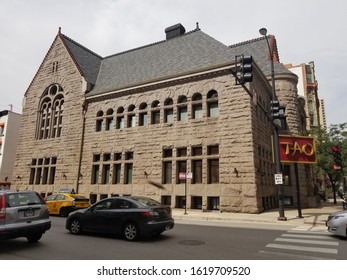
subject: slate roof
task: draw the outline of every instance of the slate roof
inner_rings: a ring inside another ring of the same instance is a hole
[[[99,70],[102,59],[102,57],[81,45],[65,35],[61,34],[62,38],[65,45],[78,66],[81,73],[89,83],[95,84]]]
[[[234,62],[235,56],[240,54],[253,55],[254,60],[266,75],[270,75],[271,71],[271,65],[269,59],[269,51],[266,41],[263,37],[230,46],[224,44],[206,34],[198,28],[180,36],[106,57],[103,58],[62,34],[64,42],[76,63],[81,73],[95,87],[86,96],[90,96],[134,86],[197,72],[217,67]],[[278,73],[292,73],[280,63],[275,63],[275,72]],[[274,44],[276,54],[278,55],[275,37],[268,36]]]
[[[139,48],[107,57],[102,61],[95,88],[88,94],[91,95],[154,81],[160,80],[185,74],[197,72],[204,69],[208,69],[226,63],[230,63],[235,59],[229,47],[221,43],[199,30],[196,30],[185,34],[181,36]]]

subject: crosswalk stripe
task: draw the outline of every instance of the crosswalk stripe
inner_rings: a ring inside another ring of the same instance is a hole
[[[280,238],[276,238],[275,241],[282,242],[297,243],[306,244],[310,244],[334,246],[338,246],[339,244],[338,242],[330,241],[313,240],[309,240],[305,239],[304,240],[300,239]]]
[[[317,231],[319,230],[313,231],[309,230],[309,232],[307,229],[303,230],[305,229],[299,230],[296,229],[287,231],[288,233],[305,234],[322,235],[326,235],[331,236],[331,234],[329,232],[325,231]]]
[[[313,252],[325,253],[332,254],[337,254],[339,250],[335,249],[325,248],[316,247],[312,247],[300,246],[291,245],[275,244],[271,243],[267,245],[266,246],[266,247],[271,248],[281,249],[292,250],[304,251]]]
[[[286,234],[287,233],[280,235],[284,237],[303,238],[320,239],[331,239],[331,237],[329,236],[320,235],[318,236],[319,235],[305,234],[290,234],[292,233]]]

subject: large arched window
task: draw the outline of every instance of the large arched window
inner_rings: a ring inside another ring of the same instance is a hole
[[[58,84],[52,84],[45,90],[42,96],[39,109],[38,123],[37,130],[37,134],[36,138],[39,139],[56,138],[61,136],[63,118],[64,100],[64,93],[62,87]]]

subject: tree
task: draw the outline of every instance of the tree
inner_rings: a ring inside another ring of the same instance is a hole
[[[328,178],[332,188],[334,198],[334,202],[336,205],[336,198],[337,186],[342,185],[344,186],[344,192],[346,192],[346,180],[344,175],[347,170],[347,123],[340,124],[334,124],[329,127],[329,132],[319,129],[317,132],[317,164],[315,168],[316,176],[323,176],[324,178]],[[342,159],[342,168],[339,170],[335,170],[333,166],[333,147],[338,146],[340,150]]]

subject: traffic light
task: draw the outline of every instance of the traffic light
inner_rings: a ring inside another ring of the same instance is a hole
[[[286,118],[285,113],[285,106],[282,106],[280,105],[278,100],[273,100],[271,101],[270,102],[270,115],[272,119],[284,119]]]
[[[279,117],[279,112],[280,108],[279,101],[275,100],[271,100],[273,101],[270,101],[270,114],[271,118],[275,119]]]
[[[336,170],[338,170],[342,169],[342,161],[340,149],[338,146],[334,146],[333,149],[333,168]]]
[[[253,78],[253,74],[252,73],[253,67],[252,65],[253,59],[251,55],[245,56],[246,55],[241,55],[240,58],[240,69],[239,82],[240,84],[244,84],[248,82],[252,82]]]

